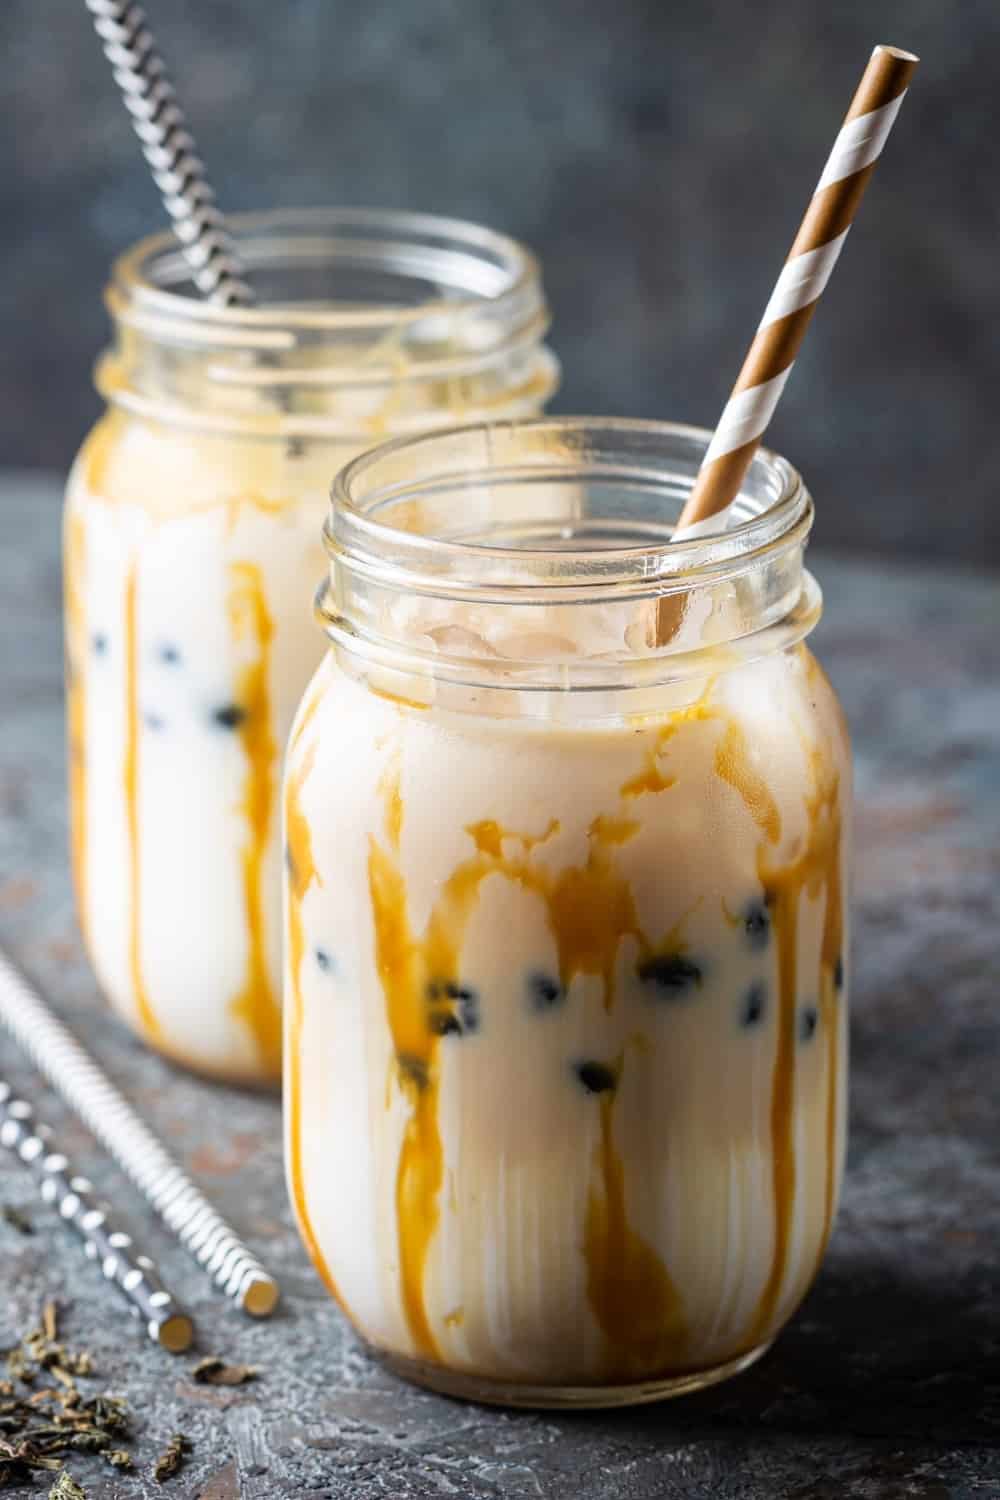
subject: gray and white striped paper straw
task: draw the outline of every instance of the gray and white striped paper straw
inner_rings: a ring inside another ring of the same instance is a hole
[[[0,949],[0,1022],[57,1092],[66,1101],[133,1182],[170,1229],[228,1296],[255,1318],[268,1316],[277,1304],[279,1293],[277,1283],[215,1210],[63,1024],[53,1014],[38,993]]]
[[[43,1201],[57,1210],[60,1217],[74,1227],[83,1239],[86,1256],[98,1264],[105,1278],[117,1285],[129,1302],[132,1315],[141,1320],[149,1337],[173,1354],[189,1349],[193,1338],[193,1325],[162,1281],[152,1260],[136,1251],[131,1237],[110,1222],[106,1207],[97,1200],[89,1180],[73,1171],[67,1158],[52,1148],[50,1130],[37,1122],[30,1104],[14,1097],[10,1085],[0,1081],[0,1146],[16,1154],[37,1180]]]
[[[197,287],[207,298],[224,306],[248,306],[254,298],[242,276],[237,254],[214,196],[165,67],[140,7],[129,0],[85,0],[147,161]]]

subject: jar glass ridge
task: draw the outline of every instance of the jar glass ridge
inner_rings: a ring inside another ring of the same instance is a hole
[[[751,466],[729,529],[676,544],[670,537],[708,439],[706,431],[679,425],[618,419],[545,418],[528,422],[496,423],[387,443],[351,462],[336,478],[325,532],[330,574],[317,596],[318,613],[337,649],[375,671],[423,682],[438,695],[445,684],[560,695],[579,689],[583,713],[586,693],[599,694],[603,711],[635,712],[660,684],[705,673],[705,651],[720,665],[753,659],[801,640],[819,619],[821,593],[802,563],[814,508],[800,477],[785,460],[762,449]],[[658,598],[683,599],[690,626],[660,642],[648,626]],[[483,633],[468,628],[473,614],[487,622]],[[487,697],[478,696],[478,711],[491,712]],[[540,702],[520,713],[545,713]],[[422,610],[427,630],[415,628]]]

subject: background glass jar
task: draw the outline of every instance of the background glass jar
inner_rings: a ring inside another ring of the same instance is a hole
[[[753,462],[732,531],[666,546],[709,434],[659,423],[544,421],[468,428],[376,449],[339,475],[327,535],[331,574],[318,602],[332,648],[302,700],[286,764],[286,1152],[291,1195],[303,1237],[324,1279],[364,1337],[402,1373],[451,1393],[525,1404],[602,1404],[643,1400],[698,1387],[744,1368],[766,1348],[813,1281],[832,1227],[843,1161],[846,1075],[846,872],[851,773],[846,729],[832,689],[803,642],[820,614],[820,593],[802,563],[813,506],[796,472],[764,451]],[[675,598],[671,637],[656,645],[655,601]]]
[[[232,226],[259,301],[253,309],[219,309],[193,296],[183,258],[167,234],[142,242],[116,264],[107,297],[116,337],[96,376],[109,408],[84,444],[69,480],[65,525],[65,576],[73,863],[81,924],[100,984],[116,1010],[155,1047],[182,1062],[229,1079],[264,1080],[280,1074],[280,916],[279,759],[295,706],[322,653],[307,603],[322,565],[320,531],[329,477],[350,457],[384,436],[454,423],[460,416],[511,417],[537,413],[557,383],[557,364],[543,344],[548,321],[537,264],[521,246],[484,228],[429,216],[339,210],[236,218]]]

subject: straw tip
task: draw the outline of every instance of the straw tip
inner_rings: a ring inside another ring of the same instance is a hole
[[[915,65],[920,61],[919,56],[902,48],[886,44],[879,44],[874,47],[872,56],[886,55],[896,60],[911,63]]]
[[[276,1282],[270,1277],[264,1274],[252,1276],[245,1285],[239,1298],[242,1309],[252,1317],[263,1318],[270,1316],[279,1301],[279,1289]]]
[[[190,1347],[194,1336],[193,1322],[186,1314],[176,1313],[159,1326],[150,1324],[150,1333],[160,1345],[172,1353],[183,1353]]]

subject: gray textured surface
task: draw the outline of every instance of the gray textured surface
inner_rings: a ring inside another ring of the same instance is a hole
[[[827,544],[1000,562],[1000,433],[990,396],[1000,377],[996,140],[1000,68],[1000,9],[995,0],[837,0],[770,0],[766,7],[725,0],[374,0],[146,0],[225,208],[333,202],[423,208],[485,220],[523,236],[542,251],[567,376],[560,409],[714,422],[862,66],[876,40],[919,51],[924,62],[774,425],[772,442],[800,466],[824,503],[819,536]],[[80,0],[5,0],[0,12],[0,300],[0,462],[64,466],[96,408],[87,374],[106,333],[100,291],[111,255],[161,223],[157,200]]]
[[[891,570],[816,558],[829,603],[819,648],[848,708],[857,746],[859,803],[852,1139],[846,1201],[824,1272],[798,1319],[760,1366],[733,1384],[682,1402],[616,1414],[519,1416],[450,1402],[406,1387],[371,1363],[358,1348],[311,1271],[293,1230],[282,1181],[278,1103],[201,1084],[147,1055],[100,1007],[76,937],[66,862],[58,602],[57,511],[53,485],[9,480],[0,486],[0,586],[5,634],[0,659],[0,941],[6,942],[195,1175],[280,1276],[286,1300],[270,1324],[249,1324],[217,1297],[105,1166],[87,1136],[47,1097],[44,1108],[79,1159],[116,1201],[198,1319],[202,1351],[265,1367],[259,1383],[231,1392],[192,1385],[189,1359],[174,1360],[144,1343],[73,1239],[33,1198],[30,1177],[0,1157],[0,1200],[28,1210],[38,1232],[26,1240],[0,1220],[0,1347],[53,1295],[64,1301],[66,1338],[89,1346],[108,1386],[128,1393],[139,1411],[138,1477],[114,1477],[94,1458],[72,1465],[93,1497],[187,1496],[204,1500],[455,1496],[555,1500],[839,1500],[991,1500],[1000,1494],[1000,1165],[996,1148],[1000,1039],[995,978],[1000,960],[1000,687],[996,674],[1000,580],[986,576]],[[162,1490],[146,1476],[156,1448],[181,1426],[196,1444],[185,1473]],[[31,1089],[32,1078],[0,1038],[0,1069]]]

